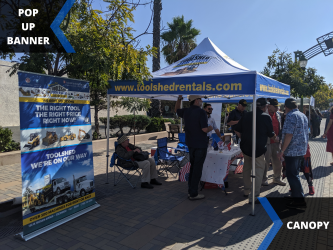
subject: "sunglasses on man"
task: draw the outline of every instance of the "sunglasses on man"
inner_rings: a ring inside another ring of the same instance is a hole
[[[213,110],[213,108],[208,108],[208,110]]]

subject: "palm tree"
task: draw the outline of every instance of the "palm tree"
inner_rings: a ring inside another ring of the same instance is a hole
[[[161,16],[162,4],[162,0],[154,0],[153,10],[154,14],[153,19],[153,47],[157,47],[157,52],[155,56],[153,58],[153,72],[154,72],[160,69],[160,26]],[[151,102],[151,117],[160,117],[161,115],[161,101],[156,99],[152,99]]]
[[[192,27],[193,20],[185,21],[183,15],[180,17],[174,17],[172,23],[167,23],[170,30],[162,33],[161,37],[164,41],[166,45],[162,48],[162,52],[165,57],[166,61],[171,64],[181,59],[190,53],[197,45],[195,39],[196,36],[200,34],[200,30]]]

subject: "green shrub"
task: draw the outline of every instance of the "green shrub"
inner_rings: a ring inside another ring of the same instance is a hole
[[[101,134],[96,132],[95,130],[93,133],[93,140],[101,139]]]
[[[180,124],[181,123],[180,118],[175,118],[173,119],[174,123],[172,124]]]
[[[2,128],[0,125],[0,152],[7,152],[17,150],[21,149],[20,148],[20,143],[16,142],[13,140],[12,139],[12,134],[13,134],[11,130],[7,128]]]
[[[175,124],[174,120],[171,118],[164,118],[164,122],[170,122],[171,124]]]
[[[130,115],[132,116],[128,117],[130,123],[129,124],[130,128],[134,130],[134,132],[138,133],[142,130],[143,130],[150,124],[151,120],[150,118],[144,115],[136,115],[135,118],[135,129],[134,126],[134,115]]]
[[[125,116],[117,116],[117,115],[112,118],[110,118],[110,124],[114,124],[112,125],[116,128],[120,128],[119,129],[122,135],[123,133],[124,135],[123,128],[129,125],[128,118],[125,114]]]
[[[164,120],[163,118],[155,117],[153,118],[151,118],[151,120],[150,124],[146,127],[146,131],[149,133],[154,132],[159,132],[163,130],[163,129],[165,130]]]
[[[117,124],[116,126],[115,121],[113,118],[114,117],[110,117],[109,122],[109,129],[113,130],[113,129],[117,128]],[[106,137],[107,121],[107,117],[100,117],[99,119],[102,124],[104,124],[105,135]]]
[[[109,125],[109,129],[114,129],[119,128],[119,132],[124,135],[123,128],[126,127],[130,127],[130,129],[129,133],[133,132],[132,131],[132,130],[137,133],[138,133],[142,130],[143,130],[148,126],[150,122],[150,118],[144,115],[135,115],[135,120],[136,120],[134,129],[134,115],[129,115],[117,116],[117,115],[113,117],[110,117]],[[103,117],[99,118],[99,119],[105,126],[105,136],[106,134],[106,125],[107,118]]]

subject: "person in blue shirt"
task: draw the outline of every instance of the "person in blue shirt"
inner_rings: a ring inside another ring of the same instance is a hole
[[[175,111],[178,116],[184,118],[185,124],[185,142],[189,149],[190,161],[191,166],[190,169],[188,185],[188,196],[190,200],[194,200],[203,199],[205,196],[202,194],[198,194],[198,186],[201,178],[203,165],[206,157],[208,144],[207,133],[213,130],[213,126],[208,126],[208,121],[206,112],[202,109],[201,109],[203,96],[196,95],[192,95],[188,96],[190,103],[190,107],[186,108],[180,109],[180,105],[182,98],[181,94],[176,102]]]
[[[284,197],[288,200],[287,207],[290,208],[306,208],[306,202],[305,202],[303,189],[300,181],[299,174],[304,155],[306,154],[308,142],[308,120],[306,116],[301,112],[297,109],[296,100],[293,98],[289,98],[285,100],[285,108],[286,116],[282,132],[282,144],[281,149],[278,156],[281,160],[284,154],[284,156],[286,167],[286,173],[287,177],[291,190],[291,196]]]

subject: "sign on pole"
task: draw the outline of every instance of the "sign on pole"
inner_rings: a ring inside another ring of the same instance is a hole
[[[310,104],[313,108],[315,105],[315,98],[312,96],[311,96],[310,100]]]
[[[23,239],[27,240],[69,220],[73,219],[77,213],[87,211],[99,206],[95,200],[95,188],[92,143],[90,108],[89,83],[85,81],[50,76],[24,72],[18,72],[19,92],[21,147],[22,195],[23,232],[17,235]]]

